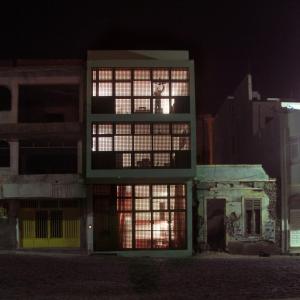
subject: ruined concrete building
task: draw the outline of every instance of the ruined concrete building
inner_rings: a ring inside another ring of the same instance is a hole
[[[202,250],[213,250],[222,251],[227,250],[232,253],[249,254],[259,254],[259,252],[274,253],[278,253],[278,247],[280,235],[278,226],[276,226],[276,183],[274,179],[270,179],[263,169],[261,165],[203,165],[197,167],[197,176],[195,197],[196,211],[195,229],[196,233],[198,247]]]
[[[83,97],[83,62],[51,61],[17,61],[15,65],[0,67],[0,200],[0,248],[78,247],[84,243],[83,227],[84,229],[83,204],[86,195],[82,175],[82,141]]]

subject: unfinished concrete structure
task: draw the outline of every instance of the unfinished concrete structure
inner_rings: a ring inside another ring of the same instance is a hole
[[[252,249],[254,244],[263,241],[271,242],[274,249],[280,235],[276,226],[276,182],[268,177],[261,165],[203,165],[197,167],[197,175],[195,201],[197,212],[196,216],[197,220],[195,228],[198,246],[203,250],[228,250],[232,252],[247,253],[247,250],[242,250],[243,247],[247,248],[251,243]],[[256,247],[256,249],[270,251],[270,245],[269,249]],[[235,250],[239,247],[239,251]]]
[[[85,239],[81,229],[84,224],[82,208],[82,200],[85,196],[82,174],[82,142],[83,96],[83,73],[82,62],[68,61],[20,61],[0,66],[0,248],[81,247],[85,245]]]

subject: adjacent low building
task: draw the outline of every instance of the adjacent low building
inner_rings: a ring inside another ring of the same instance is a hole
[[[198,247],[202,250],[217,250],[235,252],[238,247],[240,253],[247,252],[242,249],[251,243],[251,245],[263,241],[269,242],[268,245],[278,245],[278,227],[276,221],[276,182],[268,177],[261,165],[202,165],[197,167],[197,179],[195,183],[195,204],[197,213],[195,215],[195,229]],[[270,251],[270,249],[265,249],[265,251]]]

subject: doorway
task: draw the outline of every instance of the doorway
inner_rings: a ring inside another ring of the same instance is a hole
[[[225,209],[226,199],[208,199],[207,202],[206,214],[207,216],[207,244],[209,245],[209,249],[215,251],[225,251],[225,225],[224,221],[225,213]]]

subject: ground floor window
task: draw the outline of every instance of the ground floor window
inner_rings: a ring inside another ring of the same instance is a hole
[[[260,235],[261,233],[261,200],[259,199],[246,199],[245,202],[246,228],[246,234],[253,235]]]
[[[182,184],[155,184],[151,185],[147,184],[140,184],[136,185],[96,185],[93,190],[94,200],[94,217],[95,229],[94,234],[95,246],[95,250],[115,250],[138,249],[182,249],[186,248],[186,186]]]

